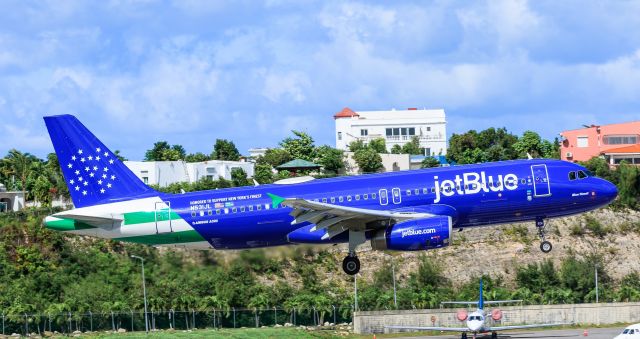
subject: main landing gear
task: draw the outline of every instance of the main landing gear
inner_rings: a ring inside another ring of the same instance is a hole
[[[349,253],[344,259],[342,265],[343,270],[346,274],[350,275],[354,275],[358,273],[360,269],[360,262],[356,254],[356,247],[366,241],[365,232],[363,231],[355,231],[349,230]]]
[[[462,332],[461,337],[461,339],[467,339],[467,334],[466,332]]]
[[[540,217],[536,219],[536,226],[538,229],[538,236],[539,236],[541,240],[540,247],[541,251],[545,253],[549,253],[552,249],[552,244],[548,241],[545,238],[545,232],[546,234],[544,218]]]
[[[491,334],[491,339],[497,339],[497,332],[493,331]]]

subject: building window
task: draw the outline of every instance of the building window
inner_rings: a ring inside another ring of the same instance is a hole
[[[393,128],[393,134],[394,136],[399,135],[400,135],[400,128]]]
[[[603,137],[604,144],[608,145],[629,144],[637,144],[638,142],[638,136],[636,135],[608,135]]]
[[[415,134],[415,128],[408,128],[408,134],[412,136],[416,135]]]
[[[148,184],[149,182],[149,178],[147,177],[142,177],[142,179],[144,183],[144,184]]]
[[[342,140],[342,132],[338,132],[337,137],[338,135],[338,140]]]
[[[361,129],[360,132],[361,136],[368,136],[368,130],[366,129]]]
[[[429,131],[427,132],[431,131],[431,127],[429,125],[427,128],[426,126],[426,131]]]
[[[407,128],[401,128],[401,135],[407,135]]]
[[[586,136],[581,136],[577,137],[577,147],[582,148],[589,147],[588,144],[588,137]]]

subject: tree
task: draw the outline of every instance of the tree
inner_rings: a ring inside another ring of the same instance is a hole
[[[275,168],[276,167],[281,165],[289,161],[293,160],[291,154],[287,151],[283,149],[268,149],[263,156],[258,157],[255,163],[262,164],[267,164]]]
[[[324,171],[329,173],[333,173],[337,174],[340,170],[344,168],[344,151],[336,149],[326,145],[317,148],[316,153],[317,158],[315,162],[323,166]]]
[[[520,158],[526,158],[528,154],[535,158],[539,158],[543,157],[542,144],[542,140],[538,133],[531,131],[525,131],[522,137],[516,142],[513,145],[514,150],[517,152]]]
[[[309,161],[313,161],[315,157],[315,153],[314,140],[307,133],[299,131],[293,130],[292,132],[295,136],[294,138],[290,137],[285,139],[280,142],[280,146],[285,150],[295,159],[301,159]]]
[[[629,165],[626,161],[622,161],[617,170],[619,179],[619,183],[618,187],[619,191],[619,202],[624,206],[634,208],[637,206],[640,195],[640,170],[635,165]]]
[[[23,192],[26,201],[28,199],[26,191],[27,189],[27,181],[32,172],[32,163],[39,160],[36,157],[28,153],[23,153],[15,149],[11,149],[6,157],[2,161],[2,168],[4,176],[8,178],[16,178],[20,183],[19,189]]]
[[[447,160],[455,162],[459,164],[464,164],[493,161],[508,160],[518,159],[518,153],[514,150],[513,145],[518,139],[515,135],[508,133],[505,128],[490,128],[479,132],[471,130],[463,134],[453,134],[449,141],[449,147],[447,153]]]
[[[225,139],[216,139],[213,152],[211,153],[210,158],[216,160],[238,161],[240,158],[240,154],[238,150],[233,142]]]
[[[413,136],[410,142],[406,143],[402,148],[402,153],[407,154],[414,155],[418,155],[422,154],[422,149],[420,148],[420,144],[419,137],[417,136]]]
[[[369,147],[374,150],[378,153],[387,153],[386,144],[386,142],[384,138],[375,138],[369,142],[368,147]]]
[[[231,170],[231,174],[233,185],[234,186],[236,187],[249,185],[249,182],[247,178],[247,174],[243,169],[239,167],[236,167]]]
[[[367,147],[359,150],[354,153],[353,158],[360,170],[360,172],[366,173],[370,173],[377,172],[383,168],[382,159],[379,153],[372,148]]]
[[[186,154],[183,146],[179,145],[175,145],[171,146],[165,141],[160,141],[155,143],[152,149],[146,151],[145,156],[145,161],[175,161],[180,160],[185,158]]]
[[[262,163],[256,163],[255,167],[254,168],[254,177],[253,177],[258,183],[263,184],[267,184],[272,182],[273,180],[273,174],[271,165]]]
[[[184,160],[189,163],[198,162],[202,162],[210,160],[210,157],[200,152],[196,152],[198,153],[192,153],[187,155]]]
[[[402,154],[403,152],[402,146],[401,146],[398,144],[394,144],[391,149],[391,153],[394,154]]]
[[[421,168],[428,168],[439,167],[440,165],[440,161],[437,159],[433,157],[426,157],[422,160],[421,164]]]
[[[348,146],[350,152],[355,152],[366,147],[366,146],[363,140],[358,139],[351,142]]]

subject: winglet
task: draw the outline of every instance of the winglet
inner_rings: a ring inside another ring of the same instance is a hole
[[[285,198],[282,197],[274,194],[268,193],[266,194],[271,198],[272,202],[272,208],[277,208],[278,205],[284,201],[285,201]]]

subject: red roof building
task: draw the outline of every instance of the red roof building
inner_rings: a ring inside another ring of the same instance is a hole
[[[339,112],[334,115],[334,119],[345,118],[359,117],[359,114],[358,114],[349,108],[347,107],[345,107]]]
[[[613,149],[640,144],[640,121],[623,123],[604,125],[600,126],[594,125],[579,129],[574,130],[564,131],[560,134],[562,138],[561,143],[561,159],[574,162],[579,161],[587,161],[593,157],[598,156]]]
[[[636,144],[634,145],[610,149],[601,153],[603,155],[610,165],[619,165],[622,161],[626,161],[628,164],[632,164],[640,166],[640,144]]]

